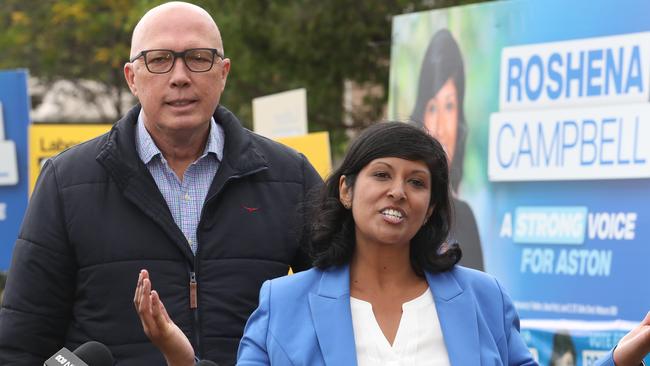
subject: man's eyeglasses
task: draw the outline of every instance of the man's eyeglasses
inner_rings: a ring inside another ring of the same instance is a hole
[[[157,74],[163,74],[171,71],[178,57],[182,58],[187,68],[193,72],[205,72],[210,71],[214,63],[215,55],[222,59],[224,57],[217,49],[209,48],[192,48],[180,52],[164,49],[143,50],[131,59],[130,62],[133,62],[142,57],[149,72]]]

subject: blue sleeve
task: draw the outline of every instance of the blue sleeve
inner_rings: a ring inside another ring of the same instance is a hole
[[[237,365],[270,365],[270,362],[267,350],[267,344],[270,309],[270,281],[265,281],[260,291],[258,308],[254,311],[248,320],[238,350]]]
[[[258,308],[252,314],[248,320],[239,347],[237,361],[238,366],[294,365],[286,351],[274,336],[270,325],[271,321],[271,295],[272,281],[266,280],[262,286],[260,291]]]
[[[596,361],[595,366],[615,366],[613,359],[613,349],[610,351],[604,356],[600,358]]]
[[[615,347],[614,348],[614,349],[610,350],[607,354],[597,360],[594,366],[616,366],[613,360],[613,354]],[[641,364],[638,366],[644,366],[646,365],[644,361],[641,361]]]
[[[510,298],[503,290],[497,280],[502,297],[504,317],[504,329],[506,337],[507,355],[507,365],[514,366],[536,366],[539,364],[534,361],[531,354],[520,333],[520,324],[518,315]]]

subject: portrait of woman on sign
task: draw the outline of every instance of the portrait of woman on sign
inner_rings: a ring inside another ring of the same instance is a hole
[[[451,229],[449,241],[459,243],[463,251],[463,258],[460,264],[475,269],[484,270],[483,255],[479,233],[474,213],[468,204],[459,197],[459,189],[463,174],[463,167],[468,128],[464,113],[465,75],[463,61],[459,46],[449,31],[443,28],[431,38],[421,65],[417,90],[417,99],[411,115],[411,123],[422,127],[442,144],[447,154],[450,168],[453,210],[455,225]]]

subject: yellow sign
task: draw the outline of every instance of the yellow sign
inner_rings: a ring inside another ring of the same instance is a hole
[[[331,159],[329,137],[329,132],[318,132],[301,136],[285,137],[276,139],[277,141],[290,147],[304,154],[320,175],[324,180],[331,171]]]
[[[111,129],[112,125],[107,124],[33,124],[29,126],[29,191],[31,195],[37,178],[43,165],[47,159],[72,146],[106,133]]]
[[[331,158],[329,138],[329,132],[318,132],[301,136],[297,136],[278,138],[275,140],[292,148],[305,155],[309,161],[314,167],[322,178],[324,179],[331,173]],[[288,273],[289,275],[293,274],[291,267]]]
[[[47,159],[70,147],[108,132],[113,125],[104,124],[31,124],[29,130],[29,192],[31,193],[41,169]],[[278,141],[304,154],[324,179],[331,171],[331,162],[329,138],[328,132],[318,132],[300,136],[279,138]]]

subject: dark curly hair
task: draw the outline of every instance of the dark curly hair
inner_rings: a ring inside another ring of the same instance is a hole
[[[309,205],[310,220],[307,228],[308,248],[314,266],[323,269],[328,267],[346,264],[350,262],[355,249],[355,224],[351,211],[345,208],[340,201],[339,188],[340,177],[345,176],[346,184],[353,189],[358,173],[373,160],[385,157],[392,157],[425,162],[431,175],[431,197],[430,206],[434,207],[431,217],[412,239],[410,245],[410,257],[412,267],[417,274],[422,275],[425,270],[433,273],[445,271],[454,266],[461,258],[461,251],[457,244],[450,245],[446,243],[452,220],[450,197],[448,166],[446,155],[440,143],[420,128],[402,122],[384,122],[373,125],[365,130],[360,135],[350,146],[341,166],[329,176],[318,195],[313,195]]]
[[[459,47],[452,34],[446,29],[440,29],[432,38],[425,53],[421,66],[416,103],[411,115],[411,122],[421,127],[424,126],[425,107],[430,99],[435,96],[445,83],[451,78],[455,85],[457,93],[458,109],[457,136],[451,168],[451,185],[454,192],[458,192],[458,188],[462,179],[464,155],[467,135],[467,124],[464,113],[464,102],[465,76],[462,55]]]

